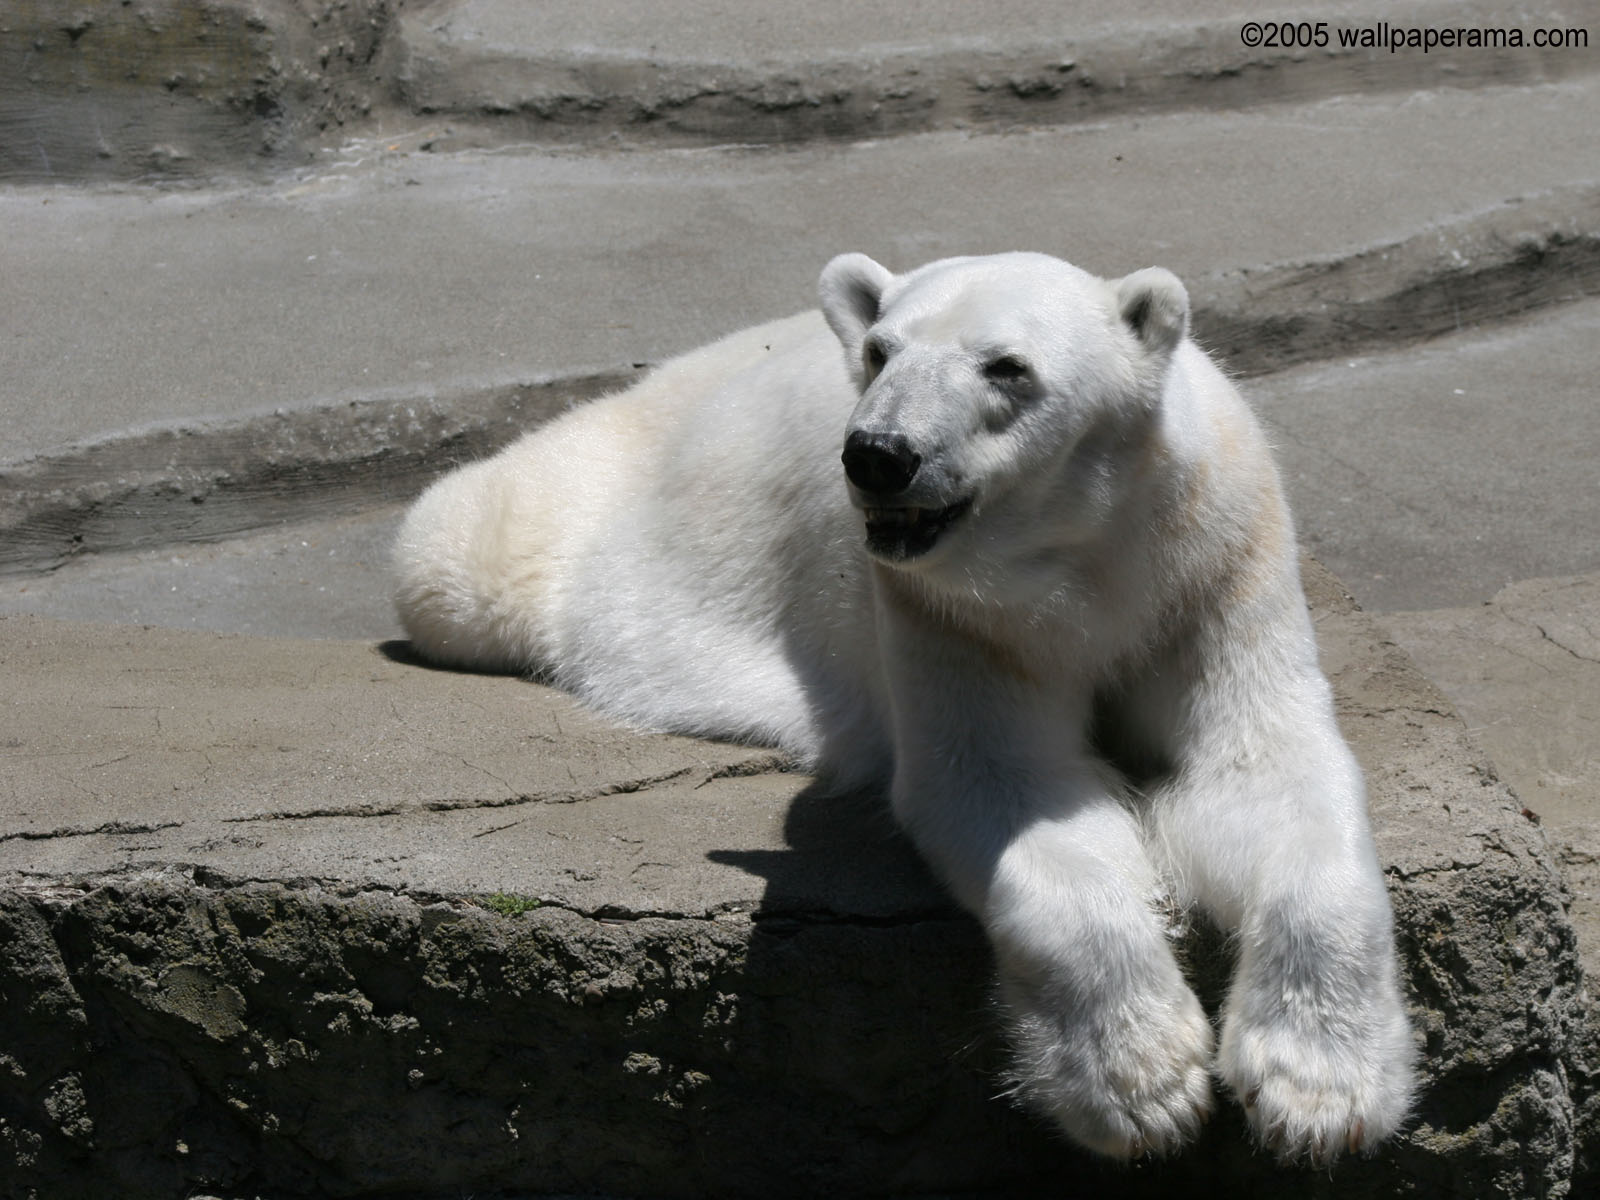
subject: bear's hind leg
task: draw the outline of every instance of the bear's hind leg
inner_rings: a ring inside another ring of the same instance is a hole
[[[498,458],[468,466],[438,481],[417,500],[405,518],[394,548],[397,614],[418,655],[441,665],[491,672],[528,673],[540,668],[548,651],[550,553],[537,518],[531,519],[518,502],[515,474]]]

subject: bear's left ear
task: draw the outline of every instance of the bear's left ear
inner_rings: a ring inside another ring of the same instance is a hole
[[[866,331],[879,317],[882,293],[894,276],[890,271],[866,255],[851,253],[835,257],[823,268],[818,287],[821,308],[829,325],[844,348],[847,363],[853,375],[859,377],[861,348]]]
[[[1183,284],[1168,270],[1161,268],[1146,268],[1126,276],[1116,286],[1117,303],[1120,316],[1148,351],[1161,354],[1170,353],[1188,332],[1189,300]]]

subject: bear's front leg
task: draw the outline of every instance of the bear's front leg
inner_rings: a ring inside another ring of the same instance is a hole
[[[1336,728],[1326,684],[1311,666],[1243,677],[1215,668],[1189,706],[1191,740],[1172,781],[1154,800],[1159,842],[1172,857],[1173,876],[1236,937],[1240,955],[1222,1017],[1217,1073],[1244,1106],[1257,1138],[1282,1159],[1325,1164],[1342,1153],[1369,1150],[1398,1129],[1408,1112],[1413,1086],[1414,1045],[1399,982],[1388,896],[1369,833],[1360,771]],[[1233,680],[1240,686],[1229,695],[1216,691]]]
[[[1015,1056],[1015,1093],[1086,1147],[1119,1158],[1174,1151],[1191,1138],[1211,1109],[1212,1030],[1181,973],[1154,905],[1159,887],[1133,815],[1118,801],[1108,775],[1082,748],[1087,706],[987,664],[983,653],[925,632],[888,659],[894,707],[896,760],[893,796],[897,817],[958,897],[983,923],[997,955],[1001,999]]]
[[[1173,1152],[1192,1138],[1211,1110],[1212,1030],[1196,997],[1184,981],[1151,903],[1156,889],[1126,812],[1107,796],[1087,790],[1067,800],[1055,817],[1034,819],[1012,832],[995,862],[980,912],[997,956],[1000,992],[1014,1054],[1015,1093],[1029,1106],[1054,1118],[1072,1138],[1091,1149],[1118,1158]]]

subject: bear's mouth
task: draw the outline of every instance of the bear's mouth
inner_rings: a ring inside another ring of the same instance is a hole
[[[863,507],[868,547],[876,556],[891,561],[906,561],[927,553],[946,529],[970,509],[973,498],[967,497],[947,507],[936,509],[917,507]]]

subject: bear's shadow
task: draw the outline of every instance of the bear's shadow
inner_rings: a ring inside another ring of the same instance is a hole
[[[737,868],[764,881],[764,893],[755,914],[758,920],[785,918],[882,922],[936,919],[969,920],[940,885],[896,825],[882,793],[873,789],[841,792],[813,780],[794,795],[784,816],[782,849],[708,849],[707,860]]]
[[[970,1146],[974,1123],[985,1129],[977,1144],[993,1141],[1010,1177],[1019,1183],[1069,1169],[1090,1194],[1143,1195],[1193,1167],[1194,1157],[1124,1166],[1109,1163],[1069,1145],[1049,1123],[1000,1099],[1007,1055],[994,996],[994,962],[981,927],[944,889],[894,820],[885,793],[875,788],[841,791],[814,779],[794,794],[784,815],[782,848],[707,848],[706,860],[740,870],[764,882],[741,975],[759,991],[790,992],[796,973],[821,969],[832,956],[860,957],[869,977],[808,988],[808,1023],[847,1023],[899,1043],[894,1054],[944,1098],[941,1111],[962,1114],[963,1132],[955,1139]],[[1221,1004],[1233,956],[1227,938],[1203,921],[1195,921],[1176,945],[1186,974],[1213,1019]],[[1201,1139],[1228,1158],[1248,1153],[1235,1107],[1219,1096],[1220,1117]],[[376,653],[399,665],[473,675],[427,661],[403,638],[378,643]],[[832,945],[812,944],[797,968],[797,942],[816,937]],[[799,1075],[813,1073],[809,1064],[795,1064]]]

